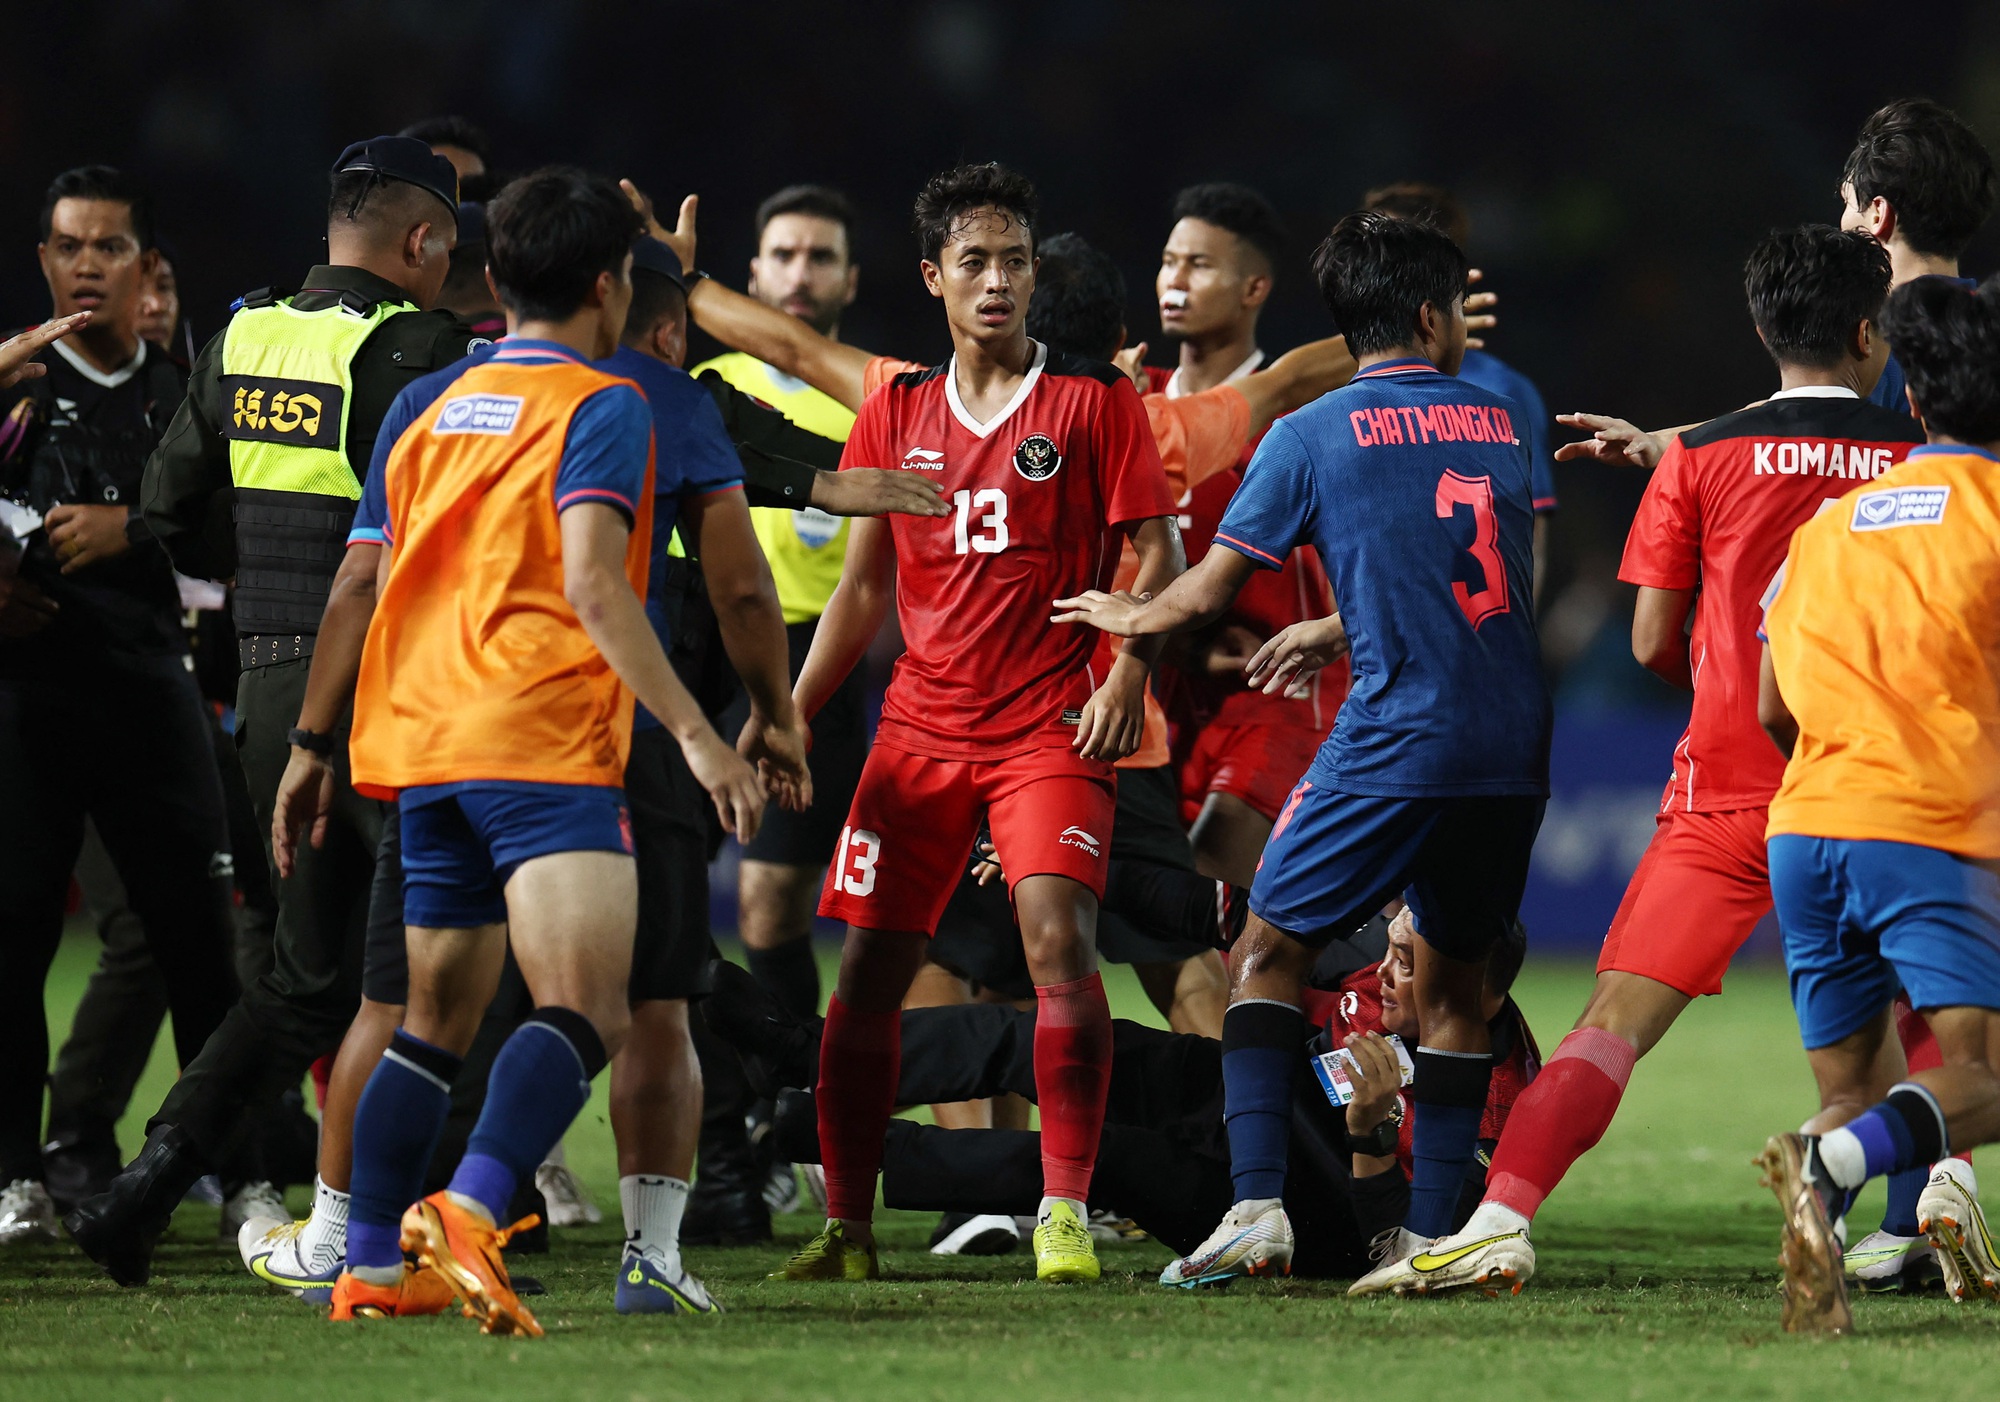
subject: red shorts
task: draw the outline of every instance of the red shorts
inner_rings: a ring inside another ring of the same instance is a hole
[[[1193,824],[1209,794],[1226,793],[1239,798],[1274,824],[1290,792],[1310,766],[1326,734],[1296,725],[1261,724],[1229,726],[1212,724],[1202,729],[1180,771],[1183,822]]]
[[[1772,909],[1765,841],[1767,808],[1712,812],[1673,812],[1659,815],[1656,832],[1633,875],[1603,945],[1597,972],[1616,971],[1646,976],[1692,997],[1720,993],[1725,970],[1761,918]]]
[[[1102,761],[1085,759],[1065,747],[1033,750],[990,761],[958,761],[919,756],[878,742],[869,754],[822,893],[818,914],[868,929],[931,933],[966,869],[983,818],[989,828],[1010,889],[1025,876],[1051,874],[1071,877],[1102,899],[1116,802],[1114,769]]]

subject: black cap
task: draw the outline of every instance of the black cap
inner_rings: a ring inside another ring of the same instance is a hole
[[[461,248],[475,244],[483,244],[487,237],[487,228],[484,203],[477,201],[461,201],[457,207],[457,245]]]
[[[333,164],[332,173],[336,175],[352,171],[372,171],[385,178],[403,181],[428,191],[455,210],[458,204],[458,181],[455,168],[444,158],[435,154],[425,142],[410,137],[380,136],[350,145]]]
[[[671,247],[658,239],[648,236],[640,236],[633,245],[633,267],[635,271],[644,270],[666,277],[685,292],[686,284],[682,262]]]

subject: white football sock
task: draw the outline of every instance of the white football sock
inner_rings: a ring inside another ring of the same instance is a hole
[[[619,1195],[628,1248],[661,1258],[670,1265],[677,1263],[679,1256],[678,1236],[690,1189],[686,1180],[656,1175],[627,1175],[619,1179]]]
[[[1089,1214],[1086,1204],[1075,1200],[1044,1196],[1038,1208],[1037,1219],[1038,1225],[1048,1221],[1053,1206],[1058,1203],[1067,1203],[1074,1211],[1078,1221],[1087,1224],[1089,1219]]]
[[[1818,1141],[1818,1156],[1834,1185],[1845,1189],[1857,1189],[1867,1182],[1866,1152],[1859,1138],[1849,1129],[1842,1127],[1822,1135]]]
[[[1530,1227],[1530,1218],[1496,1201],[1481,1202],[1457,1236],[1489,1237],[1517,1231],[1527,1233]]]
[[[345,1258],[350,1199],[349,1193],[332,1189],[316,1176],[313,1203],[309,1217],[298,1238],[298,1247],[301,1263],[308,1271],[320,1270]]]

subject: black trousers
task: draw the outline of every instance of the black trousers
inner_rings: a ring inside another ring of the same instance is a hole
[[[1128,1216],[1176,1252],[1190,1252],[1206,1238],[1234,1202],[1222,1116],[1221,1046],[1216,1041],[1114,1020],[1113,1061],[1105,1125],[1091,1187],[1091,1205]],[[885,1205],[912,1210],[1028,1214],[1037,1210],[1043,1189],[1039,1135],[1028,1131],[943,1129],[892,1119],[886,1139],[882,1182]],[[898,1104],[919,1104],[981,1098],[1009,1091],[1034,1100],[1033,1045],[1035,1014],[999,1005],[966,1005],[904,1012]],[[1367,1270],[1366,1243],[1357,1220],[1350,1172],[1330,1106],[1314,1092],[1296,1095],[1286,1203],[1296,1237],[1294,1271],[1303,1275],[1348,1276]]]
[[[42,993],[61,936],[68,885],[82,845],[86,818],[93,820],[164,980],[181,1065],[192,1063],[236,996],[224,802],[199,691],[182,653],[128,654],[12,648],[0,665],[0,959],[0,1182],[40,1177],[41,1105],[50,1052]]]
[[[226,1161],[253,1129],[257,1113],[298,1082],[313,1061],[337,1048],[359,1006],[367,914],[385,805],[357,794],[349,787],[346,755],[347,723],[344,719],[335,737],[336,798],[323,848],[301,842],[292,876],[274,882],[277,910],[270,970],[250,984],[163,1102],[148,1127],[178,1126],[212,1167]],[[277,786],[291,754],[285,736],[297,720],[311,660],[301,659],[244,671],[238,683],[236,746],[266,856]]]

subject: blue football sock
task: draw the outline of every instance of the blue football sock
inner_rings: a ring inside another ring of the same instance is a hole
[[[1872,1177],[1897,1174],[1906,1170],[1926,1169],[1949,1151],[1944,1114],[1933,1095],[1918,1083],[1905,1082],[1895,1085],[1884,1100],[1841,1127],[1818,1137],[1817,1156],[1834,1183],[1855,1190]]]
[[[520,1179],[532,1173],[559,1140],[588,1100],[591,1081],[607,1060],[602,1041],[588,1019],[566,1007],[539,1008],[515,1030],[497,1054],[489,1078],[486,1101],[449,1189],[480,1203],[497,1223],[504,1217]]]
[[[1457,1226],[1457,1209],[1469,1167],[1474,1162],[1493,1063],[1490,1055],[1439,1052],[1419,1047],[1413,1058],[1417,1072],[1410,1092],[1413,1105],[1411,1195],[1405,1228],[1419,1237],[1430,1239],[1450,1234]]]
[[[1302,1012],[1293,1006],[1263,999],[1231,1004],[1224,1017],[1222,1063],[1225,1092],[1225,1118],[1236,1201],[1283,1197],[1289,1142],[1292,1079],[1302,1055],[1305,1024]]]
[[[401,1264],[400,1224],[403,1213],[422,1195],[423,1179],[449,1111],[449,1088],[462,1063],[461,1058],[398,1030],[363,1090],[355,1111],[347,1250],[349,1267],[393,1267]]]
[[[1881,1230],[1890,1234],[1903,1237],[1914,1237],[1919,1234],[1917,1210],[1919,1199],[1930,1175],[1930,1165],[1925,1164],[1891,1173],[1887,1183],[1887,1201]]]

